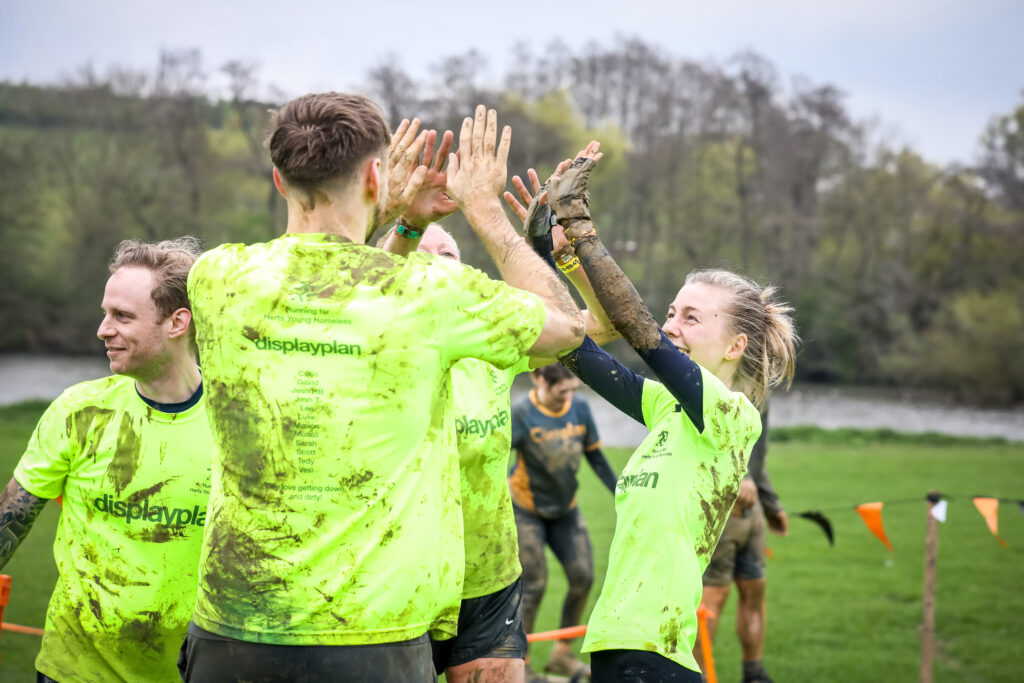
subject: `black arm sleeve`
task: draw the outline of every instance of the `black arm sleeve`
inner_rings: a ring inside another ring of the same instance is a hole
[[[686,355],[680,352],[667,337],[664,332],[660,332],[661,340],[658,347],[649,350],[635,349],[653,371],[661,382],[672,394],[695,426],[698,432],[702,433],[704,428],[703,407],[703,380],[700,367]]]
[[[586,336],[581,346],[560,359],[561,363],[606,400],[622,412],[643,424],[642,401],[644,378],[623,365],[616,359],[597,345],[590,337]]]
[[[762,424],[762,430],[761,435],[753,447],[748,463],[748,473],[753,480],[758,490],[758,497],[766,514],[771,517],[776,516],[782,509],[778,496],[772,484],[765,466],[768,440],[768,428],[767,411],[761,414]]]
[[[553,239],[550,232],[543,235],[537,236],[528,236],[528,239],[534,251],[557,273],[558,269],[552,254],[553,250]]]
[[[600,448],[596,448],[589,451],[585,451],[585,456],[596,474],[600,479],[613,494],[615,493],[617,478],[610,464]]]

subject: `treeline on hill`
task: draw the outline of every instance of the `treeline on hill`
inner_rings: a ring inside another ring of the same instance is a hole
[[[690,268],[723,265],[779,285],[796,306],[803,343],[797,376],[803,380],[935,388],[975,402],[1010,403],[1024,398],[1024,183],[1024,102],[980,131],[977,157],[971,165],[939,168],[910,149],[877,143],[875,127],[851,120],[839,88],[793,79],[787,88],[771,62],[744,52],[721,64],[683,60],[633,38],[572,52],[558,44],[536,52],[520,46],[500,88],[482,83],[483,58],[475,52],[451,56],[434,67],[430,81],[418,82],[391,59],[364,76],[361,89],[380,103],[394,126],[402,117],[418,116],[430,127],[456,130],[478,101],[498,108],[500,122],[513,126],[510,176],[535,166],[542,176],[592,138],[601,139],[606,155],[592,181],[592,209],[603,238],[659,318]],[[90,70],[62,86],[0,85],[0,351],[91,353],[108,257],[119,239],[197,235],[207,244],[270,240],[284,228],[285,209],[271,182],[269,157],[262,145],[270,102],[256,101],[254,93],[265,90],[253,65],[234,61],[210,71],[197,51],[163,52],[154,74],[117,69],[101,76]],[[481,247],[458,216],[448,220],[469,263],[491,270]],[[205,85],[212,72],[227,80],[229,96],[212,97]]]

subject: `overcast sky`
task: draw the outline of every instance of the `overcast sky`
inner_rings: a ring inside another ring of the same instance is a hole
[[[971,161],[979,135],[992,115],[1009,113],[1024,97],[1024,3],[1020,0],[853,0],[838,2],[802,0],[632,1],[467,2],[462,0],[398,0],[306,2],[294,0],[230,2],[223,0],[0,0],[0,80],[51,82],[89,62],[101,72],[113,64],[153,71],[160,49],[199,48],[210,70],[231,58],[258,62],[261,78],[291,95],[317,90],[357,88],[369,68],[393,53],[413,76],[423,79],[440,58],[476,48],[488,58],[487,75],[497,84],[516,42],[525,42],[539,49],[557,37],[575,50],[592,40],[609,46],[616,35],[638,37],[676,56],[723,62],[740,50],[753,49],[775,64],[785,81],[800,74],[817,83],[832,83],[847,93],[848,106],[857,119],[879,118],[891,140],[908,143],[934,162]]]

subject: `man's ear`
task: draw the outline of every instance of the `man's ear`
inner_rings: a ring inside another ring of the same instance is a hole
[[[749,339],[745,333],[740,333],[734,337],[726,352],[725,357],[726,360],[733,360],[741,357],[745,350]]]
[[[275,186],[281,195],[286,199],[288,198],[283,179],[281,177],[277,168],[274,166],[272,175]]]
[[[367,199],[373,204],[377,204],[381,197],[382,181],[382,163],[381,158],[375,157],[368,162],[364,170],[364,187]]]
[[[172,340],[186,334],[188,331],[192,321],[192,316],[190,310],[186,308],[178,308],[167,317],[171,324],[168,334]]]

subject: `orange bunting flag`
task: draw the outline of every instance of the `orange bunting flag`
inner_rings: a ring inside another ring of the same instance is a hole
[[[884,503],[880,502],[859,504],[856,509],[867,527],[887,548],[891,552],[893,552],[893,548],[887,538],[884,528],[882,518],[882,510]]]
[[[976,497],[972,499],[978,510],[984,518],[991,532],[996,538],[1002,547],[1006,547],[1006,542],[998,535],[998,499],[985,497]]]

